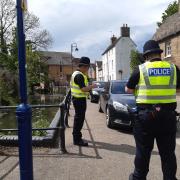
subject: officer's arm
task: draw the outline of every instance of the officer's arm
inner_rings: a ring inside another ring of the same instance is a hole
[[[135,90],[135,88],[139,81],[140,75],[139,68],[137,67],[133,72],[128,81],[126,85],[125,90],[127,93],[133,94]]]
[[[84,79],[84,77],[80,74],[79,74],[75,76],[74,80],[76,84],[78,84],[81,90],[81,91],[86,92],[88,92],[94,88],[98,87],[97,86],[96,84],[88,85],[90,86],[85,86]]]
[[[133,94],[135,89],[131,89],[126,86],[125,88],[125,92],[131,94]]]
[[[87,86],[80,89],[84,92],[88,92],[94,88],[98,87],[97,86],[96,84],[94,84]]]

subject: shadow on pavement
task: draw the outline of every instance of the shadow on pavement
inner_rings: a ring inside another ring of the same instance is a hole
[[[0,179],[2,180],[6,178],[19,164],[19,161],[14,164],[13,165],[11,163],[10,167],[11,165],[13,166],[11,167],[10,168],[6,173],[0,176]]]
[[[97,149],[104,149],[106,150],[119,152],[126,153],[131,155],[135,155],[135,147],[130,145],[124,144],[119,144],[121,145],[116,144],[112,144],[103,142],[95,142],[97,141],[93,142],[96,144]],[[154,155],[158,155],[160,154],[156,151],[152,151],[152,154]],[[90,145],[89,147],[94,147]],[[91,143],[90,140],[89,143]]]

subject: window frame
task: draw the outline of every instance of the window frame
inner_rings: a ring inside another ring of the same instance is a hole
[[[172,55],[171,41],[166,41],[165,44],[165,57],[171,57]]]

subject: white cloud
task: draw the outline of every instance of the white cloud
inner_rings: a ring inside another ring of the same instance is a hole
[[[80,50],[77,54],[78,56],[85,55],[92,56],[92,58],[98,58],[106,47],[109,45],[109,40],[112,33],[118,36],[120,35],[120,26],[125,23],[131,27],[131,37],[139,47],[142,47],[142,43],[147,39],[148,39],[152,36],[156,29],[156,22],[160,21],[163,11],[167,8],[168,4],[172,2],[172,0],[146,0],[142,1],[136,0],[128,0],[124,1],[114,0],[112,1],[106,0],[45,0],[39,1],[35,0],[28,1],[29,12],[32,12],[40,18],[41,23],[43,27],[49,31],[52,35],[54,39],[54,43],[52,49],[58,51],[70,51],[70,46],[72,42],[77,42]]]

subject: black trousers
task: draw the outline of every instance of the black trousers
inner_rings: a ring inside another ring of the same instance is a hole
[[[175,153],[176,139],[176,116],[174,111],[164,111],[156,112],[152,117],[152,112],[151,112],[147,110],[142,110],[140,111],[139,112],[138,117],[135,121],[134,130],[134,134],[136,145],[136,154],[134,164],[135,164],[135,168],[133,176],[133,180],[146,180],[146,177],[149,170],[149,165],[151,154],[154,144],[154,140],[156,140],[157,145],[159,152],[161,160],[162,169],[163,175],[163,180],[177,180],[176,177],[177,164],[176,159]]]
[[[85,118],[86,109],[87,105],[86,102],[86,98],[75,98],[73,97],[72,99],[75,111],[74,121],[73,128],[73,138],[74,142],[79,142],[77,141],[81,140],[82,136],[81,130],[83,126]]]

